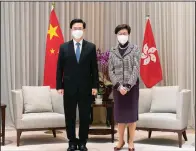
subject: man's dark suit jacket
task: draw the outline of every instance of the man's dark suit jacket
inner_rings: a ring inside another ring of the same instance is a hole
[[[75,53],[73,40],[70,41],[65,43],[60,46],[59,55],[57,64],[56,85],[56,89],[64,89],[64,95],[72,96],[78,92],[83,95],[91,95],[92,93],[92,88],[98,88],[98,68],[96,54],[96,46],[92,43],[83,40],[80,57],[79,64],[77,61]]]

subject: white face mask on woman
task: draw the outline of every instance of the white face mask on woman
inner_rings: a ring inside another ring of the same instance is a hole
[[[76,39],[80,39],[83,35],[83,30],[75,30],[73,31],[72,32],[72,36]]]
[[[117,35],[117,38],[120,44],[121,43],[123,46],[128,40],[128,35]]]

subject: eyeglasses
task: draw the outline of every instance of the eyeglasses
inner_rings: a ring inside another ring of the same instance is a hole
[[[83,30],[83,27],[74,27],[71,29],[76,30]]]
[[[118,33],[118,35],[128,35],[128,33],[126,32],[122,33]]]

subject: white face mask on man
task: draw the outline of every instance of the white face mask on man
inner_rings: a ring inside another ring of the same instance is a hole
[[[72,33],[73,38],[78,39],[80,39],[83,35],[83,30],[73,30]]]
[[[123,46],[128,40],[128,35],[117,35],[117,38],[120,44],[121,43]]]

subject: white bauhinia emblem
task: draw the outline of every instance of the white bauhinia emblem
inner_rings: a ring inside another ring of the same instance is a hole
[[[148,48],[148,47],[147,43],[146,43],[143,48],[143,53],[141,54],[141,58],[144,59],[143,65],[146,65],[150,63],[150,61],[156,62],[156,56],[154,55],[155,51],[156,51],[158,50],[154,47]]]

